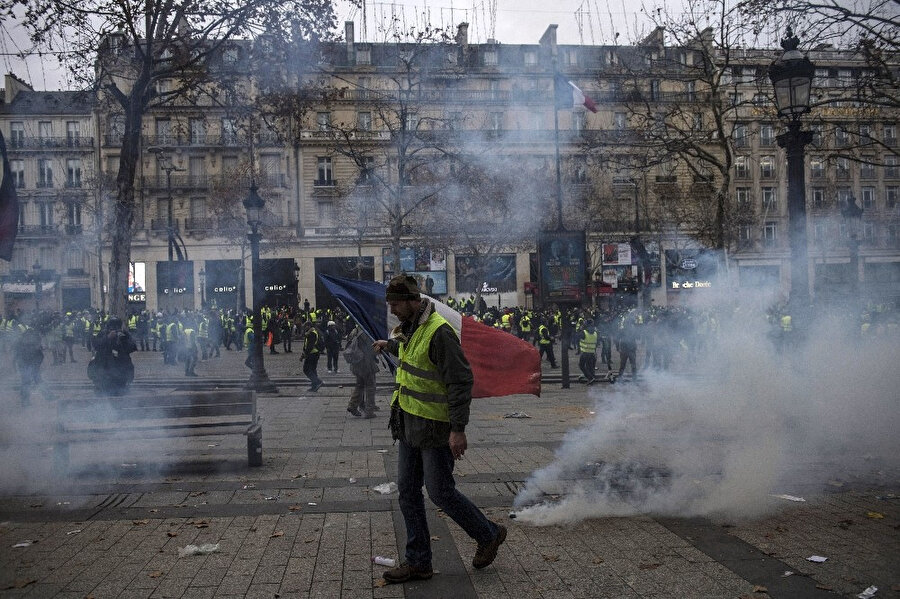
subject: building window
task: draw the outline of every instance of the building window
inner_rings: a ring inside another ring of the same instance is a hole
[[[890,147],[895,147],[897,144],[897,128],[895,124],[886,124],[883,126],[884,138],[884,144]]]
[[[573,131],[577,134],[581,134],[586,128],[586,113],[582,111],[573,111],[572,116],[572,125]]]
[[[734,125],[733,133],[734,141],[734,147],[743,148],[749,145],[748,125],[742,123],[738,123]]]
[[[404,120],[404,126],[406,131],[416,131],[418,127],[418,117],[416,114],[406,113]]]
[[[767,221],[763,228],[763,239],[764,243],[767,247],[771,247],[775,245],[776,241],[777,227],[777,223],[773,221]]]
[[[895,155],[888,155],[884,157],[884,174],[885,178],[890,178],[892,179],[900,177],[900,170],[898,170],[898,157]]]
[[[651,101],[657,101],[661,99],[660,90],[660,80],[651,80],[649,89]]]
[[[860,158],[860,178],[865,179],[873,179],[876,177],[875,162],[876,158],[872,155],[862,155]]]
[[[830,82],[829,71],[827,68],[816,68],[814,74],[814,80],[818,85],[819,87],[826,88],[830,86]]]
[[[316,119],[317,129],[320,131],[327,131],[331,129],[331,114],[328,112],[316,112]]]
[[[334,203],[331,201],[320,201],[317,203],[318,213],[318,224],[327,226],[333,224],[334,214]]]
[[[585,184],[588,182],[586,157],[582,156],[575,156],[573,164],[573,183],[578,184]]]
[[[863,225],[863,237],[866,242],[870,243],[874,243],[875,239],[875,224],[871,222],[864,222]]]
[[[696,101],[696,83],[693,81],[686,81],[685,84],[685,101],[690,102]]]
[[[492,49],[490,50],[486,50],[484,54],[484,66],[496,66],[498,63],[498,55],[496,50]]]
[[[25,142],[25,136],[24,123],[15,121],[10,123],[10,147],[13,148],[23,147]]]
[[[750,245],[752,242],[752,229],[750,225],[743,224],[739,226],[739,241],[741,245],[746,246]]]
[[[761,195],[763,207],[766,211],[770,211],[774,212],[777,211],[777,195],[776,188],[772,187],[761,187]]]
[[[760,176],[763,178],[773,178],[775,175],[775,162],[774,157],[770,156],[762,156],[760,159]]]
[[[198,118],[194,118],[189,121],[190,135],[190,143],[194,145],[206,144],[206,120]]]
[[[206,202],[204,197],[192,197],[190,200],[190,218],[195,221],[195,229],[198,221],[206,217]]]
[[[768,104],[768,97],[763,93],[755,93],[752,99],[752,103],[756,106],[764,106]]]
[[[839,157],[835,159],[835,175],[837,179],[842,180],[846,180],[850,178],[850,163],[848,158],[844,157]]]
[[[70,226],[82,226],[82,207],[80,203],[76,202],[70,202],[66,204],[67,218],[67,224]]]
[[[366,156],[367,157],[362,157],[359,177],[357,183],[359,185],[371,185],[374,181],[374,157]]]
[[[748,157],[744,156],[737,156],[735,159],[735,177],[738,179],[745,179],[749,178],[749,164]]]
[[[330,186],[334,185],[332,166],[332,159],[329,157],[317,157],[317,178],[315,184],[319,186]]]
[[[370,112],[359,112],[357,116],[357,129],[361,131],[371,131],[372,127],[372,117]]]
[[[39,121],[38,126],[38,135],[41,145],[49,145],[52,141],[52,122],[48,121]]]
[[[861,144],[866,145],[870,143],[872,139],[872,128],[871,124],[866,123],[859,125],[859,135]]]
[[[812,157],[810,160],[810,177],[813,179],[820,179],[824,178],[824,162],[822,158],[818,157]]]
[[[812,188],[812,199],[811,203],[814,208],[821,209],[825,207],[825,189],[820,187]]]
[[[230,118],[223,118],[221,122],[222,124],[222,142],[226,145],[234,145],[238,143],[238,128],[236,122]]]
[[[359,77],[357,84],[357,98],[360,100],[368,100],[370,96],[371,84],[371,78],[367,77]]]
[[[622,112],[616,112],[613,116],[613,121],[614,129],[619,131],[624,130],[627,126],[627,117],[626,113]]]
[[[52,227],[54,223],[54,202],[38,202],[39,216],[39,223],[41,227],[48,228]]]
[[[489,126],[491,131],[497,132],[502,130],[503,120],[503,113],[494,112],[489,114]]]
[[[360,48],[356,50],[356,65],[371,65],[371,52],[369,48]]]
[[[775,130],[773,124],[760,124],[760,145],[764,147],[770,147],[775,145]]]
[[[12,159],[9,161],[10,165],[11,174],[14,187],[20,189],[25,187],[25,171],[24,160],[18,159]]]
[[[810,130],[812,133],[812,139],[811,144],[815,147],[821,147],[823,143],[824,137],[824,125],[820,123],[810,125]]]
[[[745,209],[749,209],[751,206],[751,197],[750,188],[746,187],[736,187],[736,200],[738,207]]]
[[[875,205],[875,187],[866,186],[861,188],[861,200],[862,208],[868,210],[874,209]]]
[[[66,187],[71,188],[80,188],[82,183],[81,159],[67,159],[66,164],[67,168]]]
[[[574,48],[571,48],[566,51],[566,57],[568,66],[577,66],[579,62],[579,55],[578,50]]]
[[[891,209],[895,208],[900,197],[900,187],[894,186],[887,186],[885,189],[885,202],[887,207]]]
[[[835,129],[835,147],[847,147],[850,143],[850,135],[848,130],[845,125],[837,125]]]
[[[816,223],[814,226],[814,239],[817,244],[821,244],[825,240],[827,232],[827,228],[826,224],[822,223]]]
[[[738,106],[743,103],[743,93],[739,92],[733,92],[729,94],[729,99],[732,106]]]
[[[847,205],[851,202],[852,196],[850,188],[845,187],[837,188],[836,196],[837,202],[839,207]]]
[[[78,146],[80,142],[80,123],[77,121],[67,121],[66,126],[66,132],[67,142],[69,146]]]
[[[38,175],[37,188],[49,188],[53,187],[53,172],[51,160],[47,159],[38,159]]]
[[[155,122],[155,132],[158,144],[170,144],[174,143],[172,132],[171,121],[167,118],[158,118]]]
[[[525,51],[524,56],[524,62],[525,66],[536,66],[538,62],[537,59],[537,53],[533,51]]]
[[[238,48],[234,47],[227,47],[223,52],[222,56],[223,64],[228,66],[232,66],[238,63],[239,59],[239,52]]]

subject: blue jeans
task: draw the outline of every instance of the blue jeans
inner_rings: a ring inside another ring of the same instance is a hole
[[[492,522],[466,497],[456,489],[453,474],[454,460],[449,446],[422,449],[411,446],[401,438],[399,444],[398,484],[400,509],[404,518],[407,534],[405,558],[409,564],[422,567],[432,565],[431,541],[426,516],[422,486],[426,486],[430,500],[440,508],[479,544],[487,544],[495,538],[499,531],[497,525]]]

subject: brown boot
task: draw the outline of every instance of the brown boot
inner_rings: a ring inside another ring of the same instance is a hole
[[[503,525],[498,525],[499,530],[497,535],[494,540],[484,545],[479,544],[472,562],[473,567],[477,569],[485,568],[493,562],[495,558],[500,545],[504,542],[507,534],[507,530]]]
[[[398,566],[383,573],[383,579],[389,583],[402,583],[411,580],[425,580],[429,579],[434,575],[431,566],[414,566],[405,562]]]

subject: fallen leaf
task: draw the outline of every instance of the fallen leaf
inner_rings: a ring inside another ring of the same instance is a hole
[[[821,584],[816,584],[815,588],[821,590],[833,591],[833,588],[827,585]]]
[[[768,593],[768,591],[767,587],[760,585],[755,585],[753,589],[754,594],[755,593]]]
[[[559,555],[542,554],[543,559],[548,562],[558,562],[560,559]]]
[[[270,536],[270,538],[275,538],[284,536],[284,532],[282,531],[274,531]]]
[[[849,519],[845,519],[838,522],[838,527],[844,530],[848,530],[851,525],[855,524],[853,520]]]
[[[870,512],[867,512],[866,516],[871,519],[884,519],[885,517],[883,513],[872,511],[868,511]]]
[[[157,513],[159,510],[155,508],[149,510],[149,513]]]
[[[781,533],[788,532],[788,529],[780,525],[775,527],[775,531]]]
[[[595,558],[593,561],[594,564],[599,564],[604,563],[605,560],[602,558]]]
[[[300,505],[292,505],[288,507],[289,511],[297,511],[302,510],[302,506]]]
[[[145,525],[149,523],[149,519],[142,519],[138,520],[133,520],[133,525],[139,526],[141,525]]]
[[[174,532],[167,532],[167,536],[170,538],[173,538],[178,536],[178,533]]]
[[[639,564],[639,569],[642,570],[653,570],[661,566],[663,564],[659,563],[651,563],[647,564]]]
[[[149,577],[152,578],[158,578],[164,575],[165,574],[161,571],[156,571],[150,572]]]
[[[387,585],[387,581],[382,578],[378,578],[380,579],[376,580],[373,586],[377,588],[381,588],[386,586]]]

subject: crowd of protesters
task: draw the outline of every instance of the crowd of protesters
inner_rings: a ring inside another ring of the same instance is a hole
[[[134,352],[158,352],[163,365],[181,366],[185,377],[195,377],[198,363],[220,357],[222,351],[247,351],[246,367],[252,368],[253,316],[249,311],[210,307],[200,310],[155,312],[144,310],[131,312],[124,321],[95,310],[59,313],[15,313],[0,319],[0,353],[11,356],[21,377],[22,403],[27,404],[30,391],[40,383],[40,370],[48,353],[53,365],[76,361],[74,349],[77,345],[88,351],[96,363],[108,366],[108,374],[98,382],[96,372],[87,372],[100,390],[119,393],[134,379],[129,355]],[[682,307],[650,307],[644,310],[623,306],[614,308],[530,309],[519,307],[490,307],[472,297],[445,299],[449,306],[490,326],[500,328],[534,345],[552,370],[558,368],[557,355],[562,343],[577,355],[581,381],[590,383],[599,378],[633,380],[642,369],[666,370],[695,358],[718,333],[722,317],[733,316],[733,308],[694,310]],[[299,361],[314,393],[324,384],[318,373],[318,360],[324,353],[327,373],[337,373],[349,363],[340,357],[357,338],[353,320],[341,309],[315,309],[306,301],[298,307],[261,308],[261,327],[265,353],[294,353],[294,340],[301,344]],[[860,339],[896,334],[900,317],[893,303],[865,307],[854,328]],[[781,306],[753,316],[766,322],[775,347],[780,350],[790,341],[793,331],[792,318]],[[366,414],[355,399],[349,412]],[[366,388],[371,383],[366,372]]]

